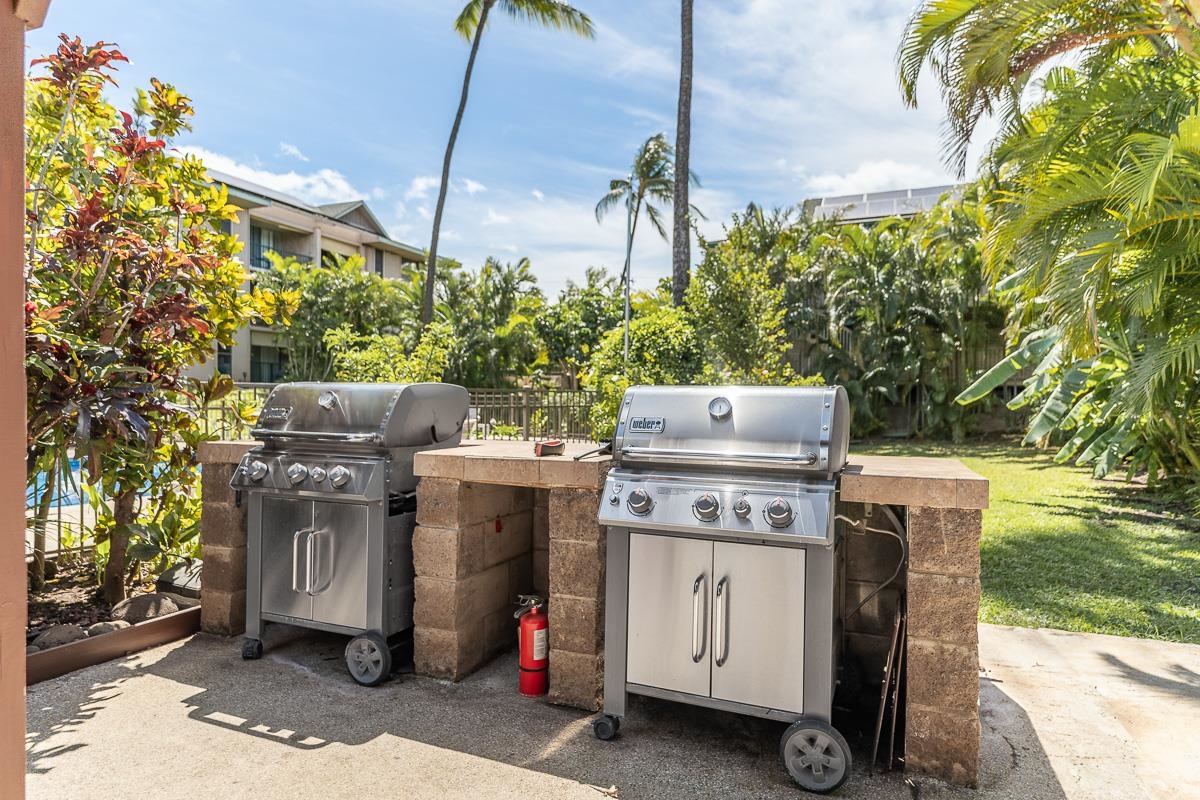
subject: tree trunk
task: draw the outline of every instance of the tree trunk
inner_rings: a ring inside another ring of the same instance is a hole
[[[57,463],[47,474],[47,478],[43,493],[38,501],[33,533],[33,558],[29,566],[30,582],[31,589],[40,589],[45,583],[45,567],[46,533],[49,512],[52,505],[57,483]]]
[[[129,536],[129,526],[134,520],[134,507],[135,495],[132,490],[119,492],[114,499],[114,518],[115,524],[109,539],[110,546],[108,562],[105,567],[103,590],[105,601],[112,605],[125,599],[125,570],[126,552]]]
[[[464,77],[460,100],[450,134],[445,152],[438,197],[434,214],[426,274],[422,307],[422,333],[432,322],[440,228],[448,189],[453,152],[462,122],[468,98],[470,83],[477,55],[489,12],[494,0],[490,0],[484,3],[473,39]]]
[[[693,41],[692,36],[693,0],[681,0],[681,54],[675,158],[673,209],[672,277],[672,301],[674,306],[681,306],[690,280],[690,213],[689,190],[690,130],[693,66]]]

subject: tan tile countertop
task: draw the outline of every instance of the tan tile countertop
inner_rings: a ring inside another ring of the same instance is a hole
[[[847,502],[861,502],[937,508],[984,509],[988,507],[988,481],[956,460],[941,458],[854,455],[852,451],[842,475],[840,489],[840,499]]]
[[[534,457],[532,441],[480,441],[465,443],[456,448],[418,453],[414,472],[421,476],[453,478],[472,482],[527,486],[589,488],[600,487],[610,462],[607,457],[592,456],[577,462],[572,457],[595,447],[585,443],[569,443],[563,456]],[[955,459],[852,455],[841,480],[841,499],[848,502],[865,502],[940,508],[982,509],[988,507],[988,482]]]
[[[599,488],[611,461],[607,456],[591,456],[579,461],[572,458],[595,448],[589,443],[569,443],[563,455],[537,458],[533,453],[533,443],[525,441],[471,441],[454,448],[421,452],[415,458],[415,473],[420,476],[451,478],[470,482],[545,488]],[[982,509],[988,508],[988,481],[955,459],[856,455],[852,454],[841,478],[840,499],[847,502],[863,502],[938,508]],[[202,442],[199,455],[200,463],[237,463],[242,455],[257,442]]]
[[[466,442],[455,448],[420,452],[416,455],[414,471],[418,476],[456,479],[470,482],[546,488],[600,488],[611,462],[608,456],[593,456],[577,461],[573,458],[594,449],[598,445],[587,443],[567,443],[564,455],[538,457],[534,455],[534,443],[530,441],[489,441]]]

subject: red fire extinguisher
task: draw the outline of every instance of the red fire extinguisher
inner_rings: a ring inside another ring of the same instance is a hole
[[[519,595],[520,607],[514,616],[519,619],[519,690],[522,695],[532,697],[544,695],[548,692],[548,617],[543,611],[544,601],[536,595]]]

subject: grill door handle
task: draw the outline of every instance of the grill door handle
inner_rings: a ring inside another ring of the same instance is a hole
[[[724,577],[716,584],[715,597],[714,621],[717,627],[714,635],[715,663],[717,667],[722,667],[726,662],[728,654],[728,596],[726,590],[728,578]]]
[[[694,663],[699,663],[705,652],[705,623],[703,611],[704,595],[701,590],[704,586],[705,575],[703,573],[695,579],[693,587],[693,618],[692,641],[692,659]]]
[[[306,542],[306,568],[307,576],[305,593],[312,595],[316,594],[316,586],[314,565],[315,559],[315,547],[318,533],[314,530],[309,533]]]
[[[306,572],[305,579],[305,587],[301,588],[299,573],[299,544],[301,536],[307,534],[311,534],[311,529],[297,529],[293,535],[293,551],[292,590],[295,592],[307,591],[307,585],[310,580],[310,574]]]

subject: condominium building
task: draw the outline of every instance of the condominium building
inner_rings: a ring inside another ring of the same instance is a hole
[[[421,249],[392,239],[365,201],[359,200],[315,206],[294,197],[234,176],[210,170],[209,178],[227,188],[230,203],[239,209],[236,222],[225,223],[226,232],[235,234],[246,245],[240,256],[249,271],[270,269],[268,252],[291,256],[304,263],[320,264],[332,256],[362,256],[365,270],[390,278],[400,277],[406,265],[425,263],[425,252]],[[241,331],[233,346],[219,346],[214,359],[191,370],[193,375],[204,378],[216,371],[230,375],[238,382],[275,382],[281,379],[287,364],[286,342],[277,330],[265,326],[251,325]]]
[[[843,224],[871,225],[887,217],[909,218],[936,205],[942,196],[961,189],[960,185],[940,185],[927,187],[813,198],[804,201],[804,207],[817,220],[833,218]]]

